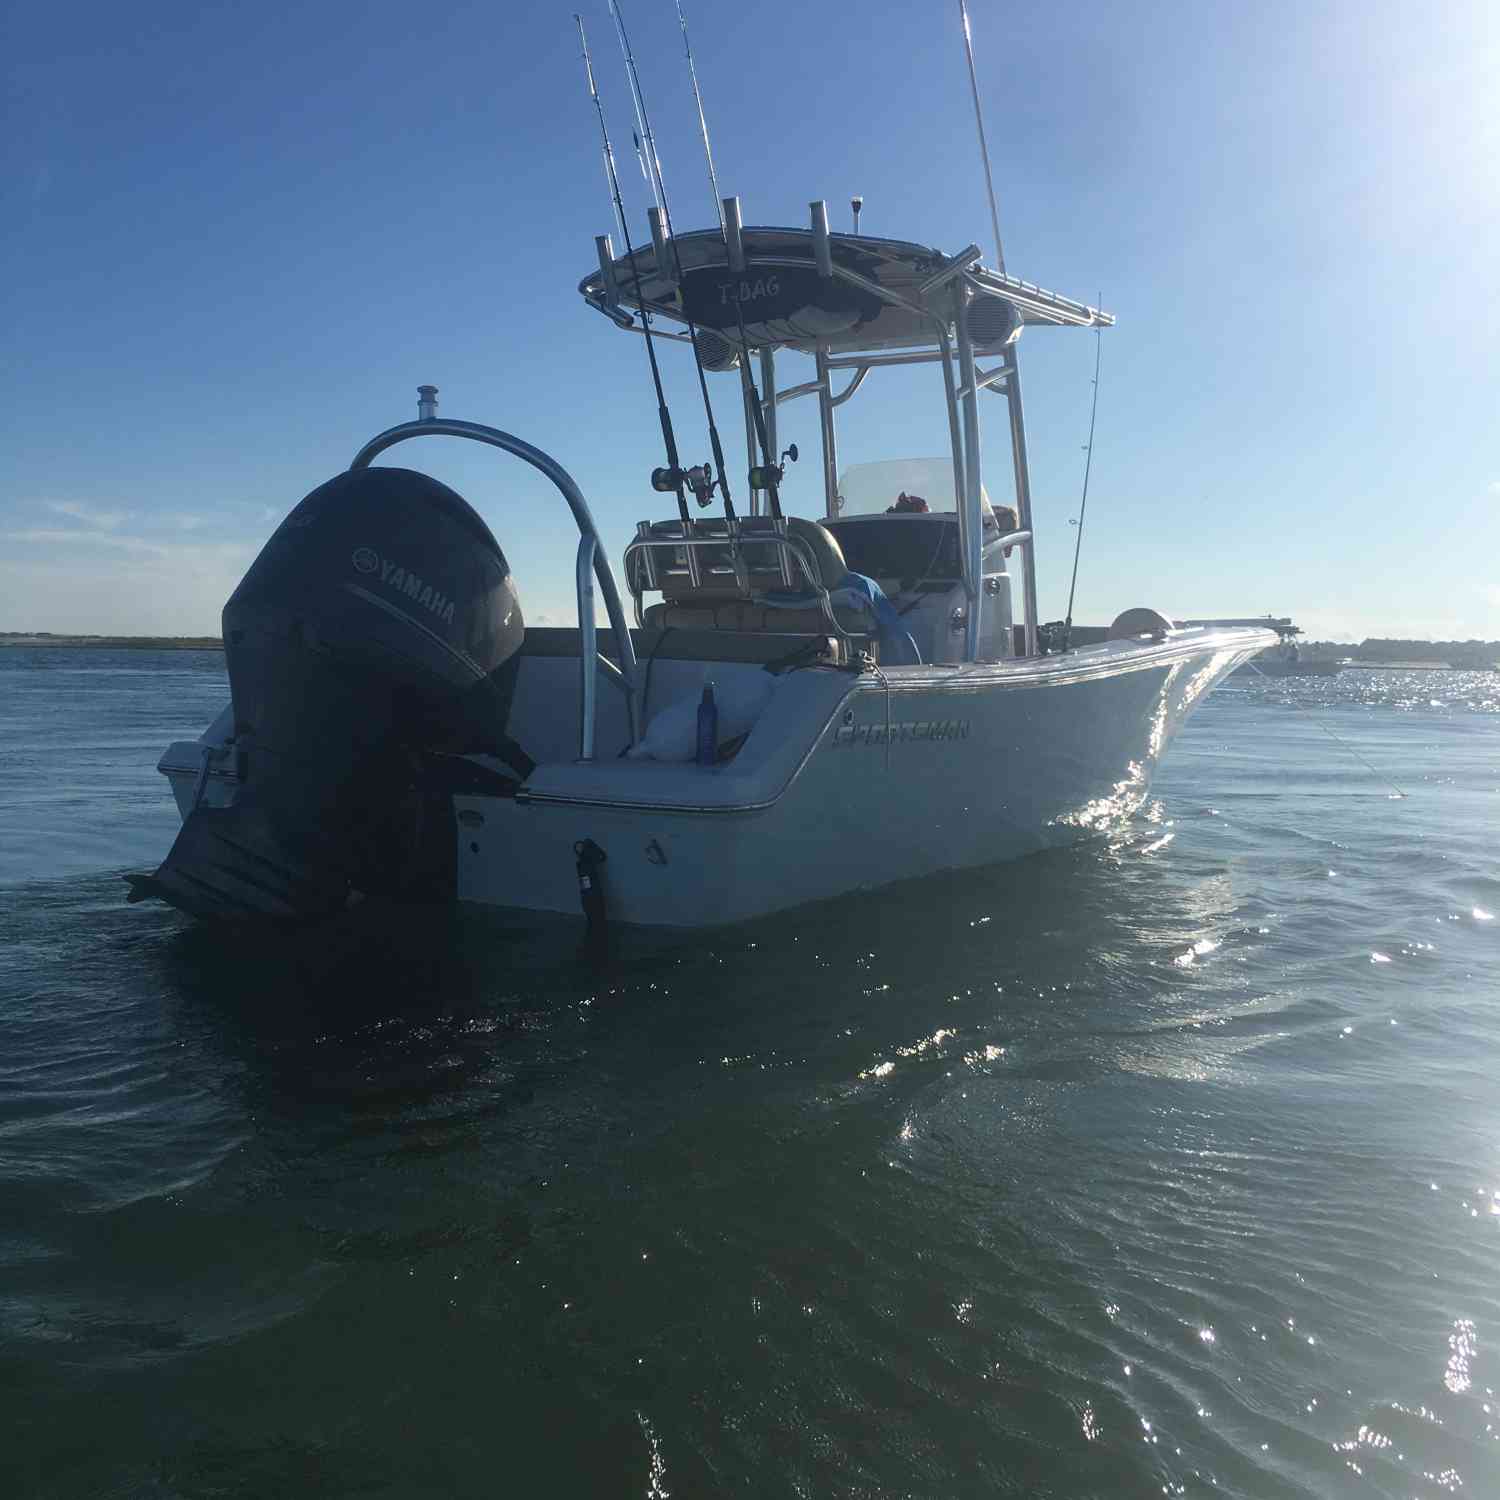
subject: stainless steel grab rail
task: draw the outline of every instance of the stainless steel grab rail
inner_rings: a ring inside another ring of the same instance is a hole
[[[543,473],[563,495],[581,531],[575,572],[581,647],[581,687],[580,760],[594,759],[596,723],[596,677],[601,665],[625,693],[631,746],[640,739],[638,673],[633,644],[611,569],[588,505],[575,481],[550,455],[515,436],[485,425],[436,417],[436,387],[419,387],[419,419],[385,430],[364,445],[350,464],[351,471],[367,468],[376,456],[398,443],[417,437],[450,436],[481,442],[512,454]],[[619,662],[611,663],[598,652],[591,575],[603,593]]]
[[[592,574],[597,548],[597,538],[588,534],[580,535],[576,558],[575,574],[580,635],[580,761],[588,761],[594,758],[597,686],[597,629],[595,617]]]
[[[986,542],[986,546],[997,545],[1002,548],[1002,556],[1008,556],[1010,549],[1015,546],[1023,548],[1023,556],[1031,557],[1033,543],[1033,533],[1028,528],[1002,533]],[[1031,591],[1023,589],[1022,622],[1027,642],[1035,639],[1038,623],[1035,614],[1035,599]]]

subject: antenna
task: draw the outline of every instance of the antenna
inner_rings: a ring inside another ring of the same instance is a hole
[[[965,0],[959,0],[959,4],[972,94],[996,248],[996,270],[1005,275],[1004,256],[991,166],[979,97],[970,23]]]
[[[654,174],[653,191],[657,198],[657,217],[652,220],[653,236],[660,260],[663,245],[670,244],[678,286],[683,287],[684,277],[680,254],[672,227],[665,186],[635,62],[617,0],[609,0],[609,8],[615,20],[638,117],[646,138],[646,158],[652,165]],[[686,477],[700,506],[707,506],[716,485],[724,498],[726,519],[732,522],[735,516],[721,441],[715,422],[697,329],[684,295],[682,309],[693,351],[717,478],[692,470]]]
[[[654,488],[659,475],[671,481],[665,486],[675,492],[685,534],[691,528],[691,519],[684,495],[684,482],[671,421],[656,356],[650,315],[642,291],[639,265],[635,258],[629,234],[614,156],[593,71],[582,16],[575,13],[590,94],[598,116],[608,179],[633,276],[636,299],[639,305],[668,464],[667,471],[653,474]]]
[[[721,199],[713,161],[706,118],[681,0],[677,0],[677,9],[692,86],[699,113],[700,129],[710,181],[721,230],[728,269],[736,270],[735,261],[743,256],[742,248],[737,256],[731,249],[731,239],[740,248],[740,227],[738,199]],[[762,464],[758,467],[765,483],[770,512],[774,520],[782,519],[778,479],[779,471],[772,454],[760,395],[749,369],[749,346],[740,302],[737,296],[734,301],[742,354],[740,365],[742,388],[752,409],[757,442],[761,452]],[[752,489],[759,488],[752,478]]]

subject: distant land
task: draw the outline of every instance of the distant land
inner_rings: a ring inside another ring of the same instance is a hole
[[[1342,660],[1354,665],[1447,667],[1462,670],[1490,670],[1500,663],[1500,641],[1434,641],[1388,638],[1368,638],[1355,646],[1344,643],[1321,641],[1298,641],[1299,656],[1311,660]]]
[[[1463,670],[1490,670],[1500,665],[1500,641],[1431,641],[1388,638],[1368,638],[1356,645],[1329,641],[1299,641],[1299,655],[1310,660],[1342,660],[1352,665],[1451,668]],[[0,632],[0,647],[37,647],[166,650],[223,650],[221,638],[209,636],[177,637],[76,635],[47,632]]]
[[[128,636],[71,635],[48,632],[0,632],[0,647],[44,647],[104,649],[195,650],[222,650],[222,640],[218,637],[162,637]]]

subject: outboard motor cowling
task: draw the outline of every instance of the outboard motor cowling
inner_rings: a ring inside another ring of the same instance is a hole
[[[283,520],[223,609],[223,635],[234,710],[233,741],[243,780],[232,807],[193,809],[165,862],[143,889],[199,916],[317,916],[343,907],[350,891],[407,890],[417,867],[430,860],[434,819],[452,821],[451,798],[439,787],[434,795],[425,768],[436,754],[487,752],[524,771],[529,764],[506,732],[525,626],[507,561],[486,524],[458,494],[427,476],[394,467],[344,472],[313,491]],[[453,842],[438,828],[440,851]]]

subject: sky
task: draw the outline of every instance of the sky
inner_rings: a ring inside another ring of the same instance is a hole
[[[217,634],[220,607],[279,519],[380,429],[415,416],[415,386],[438,384],[443,414],[500,426],[553,453],[584,488],[615,564],[638,519],[668,514],[647,481],[662,449],[643,346],[585,307],[575,289],[612,217],[569,4],[162,4],[128,7],[62,1],[0,15],[0,631]],[[1488,0],[1260,0],[1256,3],[970,3],[1008,270],[1109,310],[1076,618],[1099,623],[1136,604],[1179,617],[1289,613],[1314,636],[1500,637],[1500,11]],[[830,0],[694,1],[687,10],[722,189],[741,195],[747,223],[805,224],[809,199],[826,198],[837,230],[860,192],[866,231],[954,250],[991,241],[955,2],[861,8]],[[1096,336],[1030,328],[1020,341],[1044,619],[1063,615],[1078,512]],[[527,467],[472,444],[423,439],[388,460],[429,470],[475,503],[507,551],[532,623],[573,623],[573,526],[559,497]],[[677,226],[707,227],[714,215],[672,0],[624,0]],[[844,463],[942,452],[947,424],[933,371],[877,371],[839,415]],[[630,100],[604,0],[582,0],[635,236],[644,241],[646,190],[630,156]],[[821,514],[815,402],[784,406],[780,434],[805,450],[783,493],[789,512]],[[708,456],[692,361],[673,347],[662,356],[684,457]],[[1002,400],[987,404],[985,482],[998,500],[1010,466]],[[722,430],[741,433],[736,376],[710,377]],[[810,378],[810,361],[786,357],[782,385]],[[744,492],[742,441],[730,457]]]

